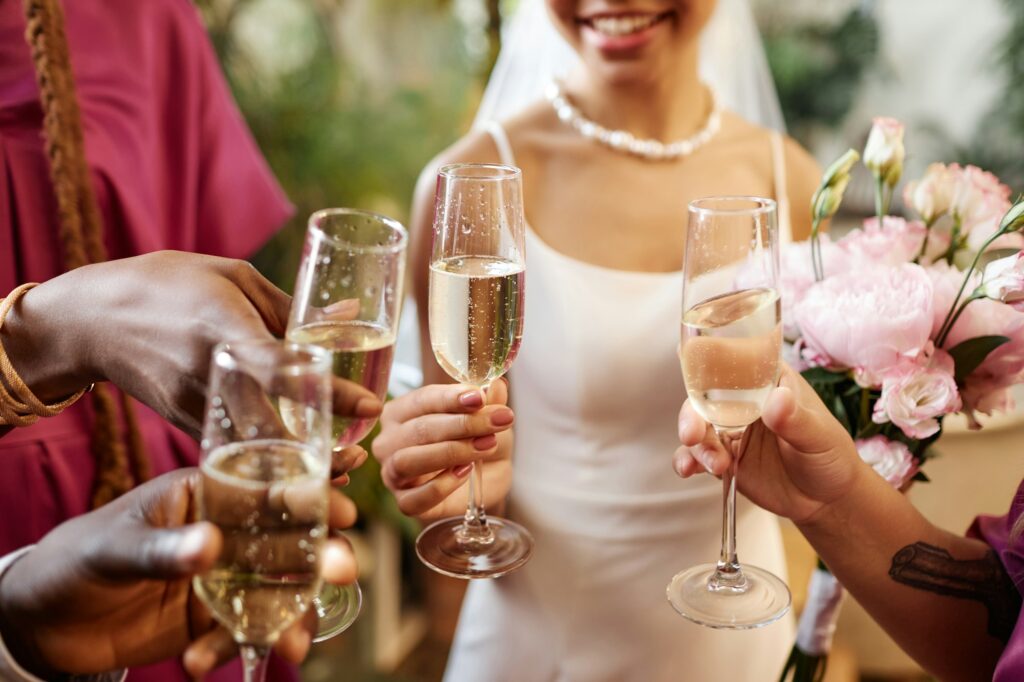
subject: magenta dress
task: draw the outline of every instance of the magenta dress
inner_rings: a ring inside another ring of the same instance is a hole
[[[199,17],[190,0],[71,0],[63,2],[72,64],[77,83],[87,154],[105,225],[107,248],[112,259],[165,249],[247,258],[287,219],[292,211],[235,107]],[[41,136],[42,114],[19,0],[1,0],[0,5],[0,297],[22,282],[48,280],[62,272],[56,208]],[[90,450],[91,412],[86,399],[61,415],[15,431],[0,440],[0,555],[35,541],[64,520],[87,511],[96,468]],[[197,444],[140,404],[137,413],[154,474],[197,463]],[[131,672],[129,680],[186,682],[187,677],[176,661]],[[242,678],[236,661],[210,679],[236,682]],[[295,679],[294,671],[278,663],[269,679]]]
[[[1019,591],[1024,585],[1024,537],[1011,537],[1014,526],[1024,513],[1024,482],[1022,482],[1013,500],[1008,514],[1000,517],[982,516],[977,518],[967,534],[982,539],[997,552],[1009,576]],[[997,665],[992,682],[1018,682],[1024,679],[1024,613],[1023,611]]]

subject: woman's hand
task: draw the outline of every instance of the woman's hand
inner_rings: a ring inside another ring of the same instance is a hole
[[[219,529],[207,522],[189,524],[199,477],[198,469],[182,469],[160,476],[97,510],[66,522],[49,533],[38,545],[12,565],[0,580],[0,629],[5,643],[20,663],[45,679],[64,673],[94,673],[147,664],[184,654],[185,667],[192,676],[202,676],[238,653],[229,632],[217,625],[193,593],[191,576],[212,567],[224,543]],[[344,540],[332,538],[324,545],[322,569],[325,580],[342,585],[356,580],[357,568],[351,549]],[[285,632],[275,648],[287,661],[300,662],[308,651],[316,624],[315,611],[310,610],[305,619]],[[331,490],[328,523],[333,528],[349,527],[355,520],[355,505],[338,491]]]
[[[505,380],[496,380],[490,385],[485,397],[482,391],[466,385],[431,385],[422,387],[388,403],[381,416],[381,432],[374,441],[372,451],[381,463],[383,481],[394,494],[403,513],[428,520],[464,514],[467,502],[467,494],[454,495],[468,480],[472,462],[479,460],[484,463],[484,505],[492,509],[505,498],[511,485],[511,464],[513,411],[507,406],[508,392]]]
[[[66,396],[95,381],[109,380],[194,436],[198,438],[212,348],[219,342],[284,336],[291,299],[261,276],[253,267],[244,261],[167,251],[77,268],[28,291],[5,321],[0,337],[17,371],[39,398],[47,402]],[[373,394],[354,383],[335,381],[335,411],[339,414],[373,418],[383,407]]]
[[[810,519],[826,505],[840,498],[851,489],[859,475],[869,470],[858,456],[850,436],[829,412],[808,383],[788,366],[784,366],[779,387],[769,396],[761,420],[749,426],[739,446],[741,460],[737,481],[738,489],[753,502],[774,513],[800,522]],[[731,463],[732,457],[720,443],[714,431],[687,400],[679,415],[679,433],[682,446],[675,452],[674,469],[685,478],[705,470],[720,477]]]

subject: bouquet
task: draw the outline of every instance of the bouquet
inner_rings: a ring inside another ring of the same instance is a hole
[[[862,458],[895,487],[904,490],[912,479],[927,480],[921,470],[941,432],[944,416],[963,412],[972,428],[981,428],[976,416],[1013,408],[1010,388],[1024,379],[1024,199],[1011,206],[1010,191],[995,176],[973,166],[931,164],[924,176],[903,188],[904,204],[918,219],[887,215],[904,166],[903,127],[897,120],[876,118],[864,151],[864,164],[874,177],[876,214],[837,242],[820,232],[821,223],[835,215],[859,153],[850,149],[827,169],[812,202],[811,241],[792,245],[783,252],[780,286],[790,362],[798,367],[839,422],[849,431]],[[822,680],[843,593],[842,587],[819,559],[799,623],[796,643],[780,679],[800,682]]]

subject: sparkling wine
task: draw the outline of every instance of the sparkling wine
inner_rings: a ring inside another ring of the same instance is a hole
[[[461,382],[482,386],[505,373],[516,356],[521,342],[524,298],[524,269],[521,263],[493,257],[455,257],[434,262],[430,269],[429,323],[432,348],[439,363],[450,376]]]
[[[326,462],[301,443],[281,440],[259,440],[221,446],[203,460],[199,505],[199,517],[216,525],[223,533],[223,550],[214,568],[193,580],[197,593],[213,614],[240,642],[267,646],[305,611],[320,586],[319,570],[320,550],[326,535],[328,472]]]
[[[698,304],[685,313],[682,324],[681,362],[684,379],[689,396],[698,412],[710,423],[723,428],[745,427],[759,418],[765,402],[777,380],[782,339],[780,319],[781,305],[777,292],[770,289],[750,289],[718,296]]]
[[[288,332],[287,337],[290,341],[320,346],[333,352],[332,369],[334,376],[357,383],[375,394],[381,400],[385,399],[392,363],[395,338],[389,329],[367,322],[348,321],[344,322],[319,322],[300,326]],[[340,445],[349,445],[360,442],[373,427],[376,418],[364,419],[334,416],[333,421],[332,435]]]

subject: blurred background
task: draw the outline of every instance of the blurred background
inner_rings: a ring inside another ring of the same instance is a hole
[[[406,223],[414,184],[421,167],[468,128],[501,43],[501,24],[515,10],[516,0],[197,0],[234,94],[258,142],[297,209],[296,216],[253,260],[281,288],[291,291],[307,215],[327,205],[377,209]],[[828,0],[752,0],[789,129],[824,165],[848,146],[861,148],[873,115],[892,115],[907,123],[907,178],[917,177],[932,160],[971,162],[994,172],[1017,193],[1024,185],[1024,29],[1024,4],[1017,0]],[[439,681],[459,606],[462,584],[424,571],[410,548],[418,528],[399,513],[381,484],[372,460],[354,475],[349,491],[361,508],[361,522],[351,536],[360,557],[366,599],[362,616],[349,632],[316,648],[303,673],[306,680]],[[916,486],[910,495],[926,514],[948,528],[962,532],[977,512],[1003,513],[1024,470],[1024,430],[1014,418],[994,422],[979,435],[951,425],[937,448],[942,456],[929,465],[930,484]],[[925,680],[923,676],[850,600],[846,603],[828,680]],[[791,582],[799,609],[814,556],[795,532],[787,533]],[[872,210],[871,187],[852,185],[844,208],[850,225]]]

